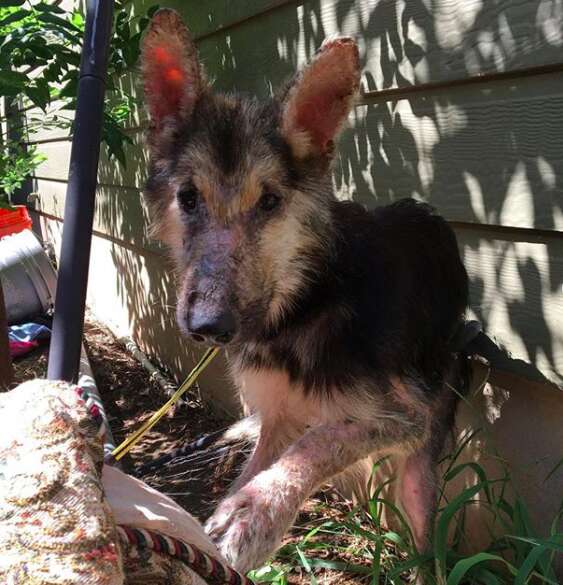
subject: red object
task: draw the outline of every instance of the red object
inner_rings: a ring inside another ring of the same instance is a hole
[[[26,229],[31,229],[32,225],[32,221],[26,207],[22,205],[15,206],[11,209],[0,209],[0,239],[2,237],[20,232]]]

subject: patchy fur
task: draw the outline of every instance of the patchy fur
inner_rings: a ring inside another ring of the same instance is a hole
[[[356,44],[350,39],[335,39],[324,44],[315,60],[275,97],[262,103],[254,99],[214,93],[205,83],[189,34],[172,11],[159,11],[149,28],[143,47],[145,86],[153,124],[149,136],[151,159],[146,195],[157,234],[169,245],[178,271],[178,323],[183,333],[196,341],[226,346],[231,373],[247,408],[259,422],[260,431],[255,450],[230,494],[210,520],[207,528],[228,560],[242,571],[258,566],[275,550],[304,500],[326,480],[358,481],[369,458],[391,453],[403,461],[399,493],[420,551],[427,547],[436,495],[434,467],[454,418],[456,399],[451,387],[459,383],[461,362],[449,345],[462,321],[467,304],[467,278],[451,228],[429,206],[407,199],[370,212],[356,204],[335,201],[331,179],[332,147],[348,115],[359,86],[359,62]],[[154,67],[156,43],[174,57],[173,68],[183,72],[185,84],[172,87],[165,110],[155,106],[156,88],[168,83]]]

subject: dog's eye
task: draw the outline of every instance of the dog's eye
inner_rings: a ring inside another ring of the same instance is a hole
[[[259,206],[261,210],[266,212],[270,212],[277,208],[280,204],[282,200],[280,196],[274,193],[270,192],[265,192],[261,197],[259,201]]]
[[[187,214],[194,214],[197,210],[199,201],[199,197],[197,192],[195,188],[191,188],[180,191],[178,195],[179,201],[182,208]]]

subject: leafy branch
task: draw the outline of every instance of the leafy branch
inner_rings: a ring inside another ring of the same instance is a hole
[[[64,116],[53,116],[51,109],[75,111],[85,20],[76,3],[75,8],[67,10],[60,6],[60,1],[14,0],[0,0],[0,96],[5,103],[15,105],[20,114],[33,108],[41,110],[45,114],[43,119],[34,116],[31,124],[26,125],[27,134],[16,149],[7,136],[1,135],[2,161],[0,168],[0,199],[13,193],[12,186],[20,183],[40,164],[36,148],[26,149],[24,142],[32,132],[55,126],[73,128]],[[103,122],[102,141],[106,145],[109,157],[115,157],[121,165],[126,166],[125,145],[132,141],[125,131],[136,98],[114,81],[134,70],[139,58],[141,36],[157,6],[150,7],[145,14],[132,16],[130,2],[123,0],[115,4],[113,35],[109,55],[106,94],[107,98]],[[4,118],[8,124],[22,125],[21,121]]]

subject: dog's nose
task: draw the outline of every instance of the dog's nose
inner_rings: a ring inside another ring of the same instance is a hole
[[[229,310],[216,311],[218,312],[202,311],[193,311],[190,317],[189,330],[192,338],[196,341],[223,344],[227,344],[233,339],[236,332],[236,321],[233,313]]]

